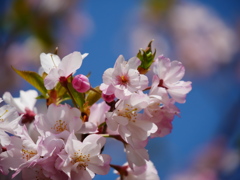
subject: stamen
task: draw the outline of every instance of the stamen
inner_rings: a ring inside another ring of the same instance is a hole
[[[133,107],[128,104],[126,104],[127,107],[123,110],[125,111],[121,111],[117,110],[119,116],[125,117],[126,118],[130,121],[132,122],[136,122],[137,114],[138,109]]]
[[[77,167],[80,169],[84,168],[82,169],[86,170],[86,167],[89,165],[87,164],[90,160],[89,157],[90,159],[90,154],[85,155],[78,150],[80,152],[74,152],[74,155],[70,158],[72,159],[71,162],[72,164],[79,163]]]
[[[121,80],[123,84],[124,82],[124,84],[128,82],[128,80],[125,76],[121,76]]]
[[[65,131],[63,130],[67,130],[67,123],[65,121],[61,120],[57,120],[53,127],[50,128],[58,132],[59,133]]]
[[[22,154],[22,158],[28,161],[30,159],[38,153],[34,150],[35,151],[24,149],[24,145],[22,151],[21,149]]]
[[[53,55],[52,54],[50,55],[53,63],[56,68],[57,68],[57,67],[53,59]]]
[[[1,116],[0,114],[0,122],[3,122],[5,120],[2,118],[8,111],[9,110],[5,110]]]

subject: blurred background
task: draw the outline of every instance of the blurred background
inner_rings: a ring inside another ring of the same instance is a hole
[[[102,74],[108,68],[113,66],[117,57],[121,54],[127,59],[135,56],[140,48],[145,48],[150,40],[154,39],[153,45],[159,55],[163,54],[173,60],[181,61],[187,70],[184,79],[192,81],[193,90],[188,94],[186,103],[177,106],[181,109],[181,117],[176,117],[173,123],[173,130],[171,134],[161,138],[151,139],[147,147],[151,159],[154,163],[162,180],[240,180],[240,55],[239,51],[240,29],[240,0],[234,0],[130,0],[117,1],[69,0],[1,0],[0,12],[0,94],[9,91],[15,96],[19,96],[19,90],[26,90],[33,88],[14,73],[11,66],[21,70],[29,70],[37,72],[40,65],[39,56],[41,52],[52,53],[58,46],[58,55],[62,57],[74,51],[78,51],[89,54],[78,72],[86,75],[91,72],[90,81],[93,87],[99,85],[102,81]],[[121,144],[110,139],[105,151],[113,156],[112,163],[122,165],[126,160]],[[97,176],[93,179],[114,179],[118,176],[113,174],[111,170],[107,176]]]

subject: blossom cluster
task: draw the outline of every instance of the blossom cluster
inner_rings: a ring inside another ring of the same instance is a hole
[[[14,172],[12,178],[21,173],[22,179],[83,180],[92,180],[96,174],[106,175],[112,167],[115,173],[120,174],[118,179],[133,180],[137,179],[154,180],[160,179],[154,165],[150,160],[146,146],[150,138],[162,137],[170,133],[172,129],[172,121],[180,112],[174,103],[185,103],[187,94],[191,89],[191,82],[182,81],[185,71],[184,66],[179,61],[172,61],[162,55],[156,58],[151,49],[151,42],[147,49],[139,51],[138,55],[126,61],[122,55],[118,57],[113,68],[107,69],[103,74],[103,82],[96,88],[91,87],[88,77],[82,74],[75,75],[76,71],[80,68],[84,58],[88,56],[75,51],[61,59],[57,54],[41,53],[40,58],[41,66],[38,73],[27,71],[21,71],[13,68],[18,74],[34,86],[39,92],[35,90],[20,91],[20,98],[13,98],[9,92],[5,92],[0,100],[6,103],[0,107],[0,172],[6,176],[10,170]],[[106,138],[113,138],[123,143],[127,161],[124,165],[111,164],[112,157],[104,152]],[[37,99],[46,99],[46,112],[40,114],[35,106]]]

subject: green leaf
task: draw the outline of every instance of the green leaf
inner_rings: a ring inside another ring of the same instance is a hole
[[[42,93],[43,97],[45,97],[46,99],[47,90],[44,85],[43,79],[40,75],[35,72],[29,71],[22,71],[15,69],[12,65],[12,69],[25,80],[33,86]]]
[[[90,106],[96,102],[101,98],[101,89],[100,91],[99,86],[98,86],[94,88],[96,90],[94,91],[90,89],[87,94],[86,101],[88,104]]]

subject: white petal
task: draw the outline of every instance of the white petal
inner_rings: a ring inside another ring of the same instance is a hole
[[[85,143],[86,142],[95,143],[101,146],[102,147],[105,145],[106,141],[106,139],[105,138],[101,136],[96,134],[93,134],[88,136],[84,139],[83,143],[84,142]]]
[[[49,73],[52,68],[57,68],[58,66],[61,61],[59,57],[60,56],[58,56],[54,54],[48,53],[49,54],[41,53],[40,56],[40,62],[42,67],[47,74]]]
[[[5,92],[3,96],[3,100],[8,104],[16,108],[19,113],[24,113],[25,111],[25,105],[24,107],[20,101],[20,98],[13,98],[11,94],[9,92]]]
[[[73,73],[74,72],[78,69],[79,69],[82,64],[82,59],[88,55],[84,54],[84,57],[81,54],[80,52],[76,52],[76,51],[72,53],[68,55],[63,58],[61,63],[60,63],[58,68],[64,71],[64,76],[66,77]]]
[[[22,104],[26,106],[24,107],[30,108],[28,109],[33,110],[35,104],[37,100],[36,99],[36,98],[38,95],[37,91],[33,90],[23,91],[21,89],[20,94],[20,96]]]
[[[114,69],[113,68],[109,68],[106,70],[105,71],[102,78],[103,78],[103,83],[109,85],[113,82],[113,74],[112,76]]]
[[[95,156],[95,157],[90,159],[90,164],[89,162],[88,168],[92,171],[97,174],[104,175],[106,175],[109,171],[110,167],[109,164],[111,160],[111,157],[108,155],[102,154],[104,155],[97,156],[99,157]],[[100,160],[101,158],[101,162]]]

